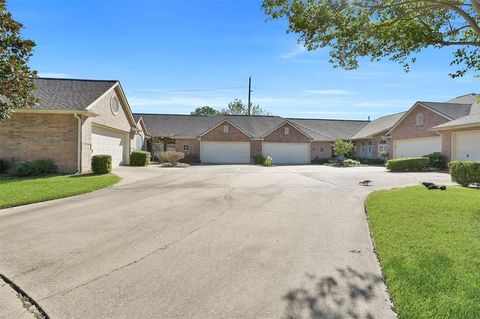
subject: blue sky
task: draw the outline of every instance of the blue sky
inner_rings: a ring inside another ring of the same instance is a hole
[[[334,68],[328,61],[328,49],[315,52],[306,52],[298,45],[294,34],[286,34],[286,21],[267,21],[258,0],[78,0],[9,0],[7,4],[16,19],[25,25],[24,35],[36,41],[37,46],[30,65],[43,76],[120,80],[134,112],[187,114],[198,106],[209,105],[221,109],[236,97],[246,101],[248,76],[253,76],[253,90],[252,101],[275,115],[294,117],[366,119],[368,115],[373,118],[408,109],[416,100],[444,101],[459,95],[478,91],[480,80],[470,76],[454,80],[449,78],[451,53],[446,50],[428,50],[420,54],[410,73],[406,74],[400,65],[384,61],[376,62],[363,61],[359,70],[349,71]]]

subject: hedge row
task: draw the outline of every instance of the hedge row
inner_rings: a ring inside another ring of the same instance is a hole
[[[412,171],[421,171],[426,170],[429,166],[430,162],[429,158],[425,157],[414,157],[410,158],[401,158],[389,160],[387,161],[386,166],[387,169],[393,172]]]
[[[452,180],[453,181],[465,187],[471,184],[480,184],[480,162],[465,161],[459,162],[461,161],[454,161],[449,163],[451,176]]]

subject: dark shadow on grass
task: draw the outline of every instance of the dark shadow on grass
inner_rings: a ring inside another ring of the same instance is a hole
[[[291,319],[383,319],[375,316],[372,312],[375,309],[373,305],[369,305],[375,296],[375,290],[377,285],[381,284],[383,280],[380,276],[370,273],[360,273],[350,267],[338,269],[336,275],[332,276],[317,277],[313,275],[307,275],[308,280],[307,287],[301,287],[288,291],[284,298],[287,304],[282,318]]]

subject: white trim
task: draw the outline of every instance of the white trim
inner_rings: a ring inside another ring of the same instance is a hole
[[[201,137],[205,135],[219,126],[226,122],[227,122],[234,127],[246,135],[247,137],[251,138],[253,137],[227,119],[224,119],[217,124],[206,131],[199,135],[199,137]]]
[[[455,120],[454,119],[433,109],[420,102],[416,102],[402,117],[398,120],[394,126],[387,131],[386,135],[390,135],[393,130],[417,107],[422,107],[435,113],[451,121],[451,120]]]
[[[438,127],[434,127],[429,129],[429,131],[439,131],[452,130],[456,129],[467,128],[480,127],[480,122],[477,123],[461,124],[460,124],[452,126]]]
[[[77,172],[78,174],[82,172],[82,146],[83,142],[82,139],[82,118],[77,115],[79,114],[75,113],[74,112],[74,116],[77,120],[77,131],[78,129],[77,136]]]

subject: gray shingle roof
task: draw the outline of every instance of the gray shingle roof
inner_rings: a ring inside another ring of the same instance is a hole
[[[459,126],[463,126],[478,125],[480,126],[480,113],[477,113],[466,116],[460,118],[440,125],[433,127],[433,129],[444,129],[451,128]]]
[[[37,78],[34,80],[36,87],[34,94],[39,100],[38,104],[33,108],[42,109],[75,110],[84,110],[96,100],[116,84],[119,82],[117,81],[87,80],[67,79],[41,78]]]
[[[233,115],[207,116],[178,115],[170,114],[149,114],[135,113],[134,116],[137,122],[141,116],[142,117],[149,133],[154,136],[171,137],[196,137],[207,131],[225,120],[229,121],[242,130],[254,138],[261,138],[287,120],[291,122],[306,134],[310,136],[315,140],[320,140],[329,141],[341,138],[348,139],[357,131],[367,124],[367,121],[329,120],[299,119],[287,119],[276,116],[247,116],[241,115],[237,116]]]
[[[448,117],[453,119],[457,119],[463,116],[469,115],[471,108],[471,104],[459,103],[451,103],[447,102],[443,103],[439,102],[427,102],[421,101],[417,102],[424,105]]]
[[[327,140],[350,139],[357,132],[370,122],[366,121],[354,120],[340,120],[318,119],[300,119],[293,118],[288,119],[302,128],[303,127],[312,131],[316,132],[317,136],[313,138],[320,140]]]
[[[370,122],[366,125],[351,138],[353,139],[358,139],[367,138],[380,133],[387,131],[393,127],[402,117],[407,112],[402,112],[393,114],[381,117]]]

